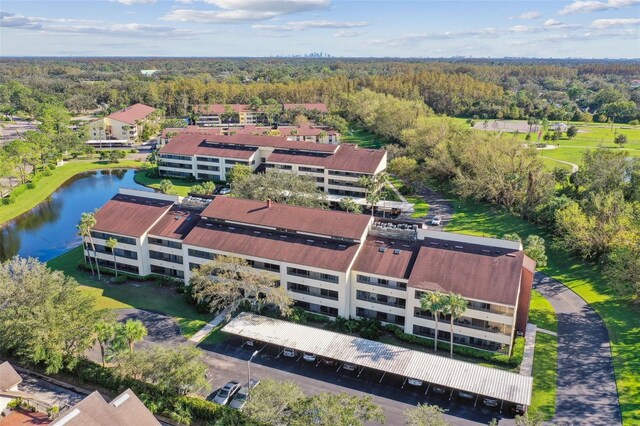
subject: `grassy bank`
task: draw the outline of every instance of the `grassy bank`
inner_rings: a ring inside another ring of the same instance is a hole
[[[118,163],[110,163],[105,161],[85,160],[73,160],[68,163],[53,170],[51,176],[42,177],[36,184],[35,189],[30,189],[18,196],[15,203],[8,205],[0,205],[0,224],[8,221],[28,211],[43,201],[68,180],[75,175],[87,171],[101,169],[130,168],[137,168],[141,166],[141,161],[127,160],[122,160]]]
[[[536,335],[536,341],[533,368],[533,391],[532,404],[530,408],[531,412],[541,412],[546,420],[551,420],[555,414],[557,387],[557,337],[540,332]],[[539,293],[534,291],[532,296],[529,322],[535,324],[540,328],[557,332],[557,317],[551,304]]]
[[[107,309],[120,309],[135,308],[161,312],[174,318],[180,326],[182,334],[186,337],[190,337],[203,327],[213,316],[209,314],[200,314],[196,312],[195,308],[187,303],[182,295],[178,294],[172,289],[159,287],[153,282],[142,282],[132,281],[122,284],[113,284],[103,281],[97,281],[97,276],[76,267],[82,258],[82,247],[77,247],[47,262],[50,268],[62,271],[67,275],[75,278],[81,285],[82,291],[95,297],[99,307]]]
[[[346,133],[341,135],[341,143],[349,143],[356,144],[364,148],[376,148],[374,149],[382,148],[387,142],[382,139],[376,135],[363,129],[353,126]]]
[[[549,264],[542,271],[562,282],[580,296],[593,307],[603,320],[609,332],[620,405],[624,423],[631,425],[640,422],[640,340],[640,309],[627,298],[619,297],[608,290],[599,268],[595,265],[581,261],[562,252],[550,248],[551,238],[539,228],[501,209],[477,203],[457,200],[454,204],[456,212],[445,230],[449,231],[496,237],[509,233],[517,233],[523,238],[531,234],[542,235],[547,241]]]
[[[163,177],[161,178],[153,178],[146,176],[145,172],[135,173],[134,180],[137,183],[151,188],[158,189],[160,188],[160,181],[167,179],[173,183],[173,191],[178,195],[183,196],[187,196],[190,191],[191,187],[197,184],[197,182],[188,182],[184,179]]]

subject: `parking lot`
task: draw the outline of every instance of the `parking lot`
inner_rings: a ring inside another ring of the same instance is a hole
[[[450,393],[437,395],[426,383],[418,387],[406,383],[405,378],[388,374],[382,378],[382,372],[370,369],[347,371],[341,368],[337,372],[339,364],[332,366],[324,365],[319,359],[314,362],[305,361],[298,352],[293,359],[282,355],[282,348],[269,345],[244,346],[241,338],[230,337],[225,342],[201,346],[207,353],[207,361],[211,367],[209,380],[214,394],[226,383],[231,380],[236,380],[243,385],[248,381],[247,361],[256,350],[261,350],[251,363],[251,378],[284,380],[296,382],[306,394],[315,394],[323,392],[343,392],[372,395],[375,403],[383,408],[388,424],[404,424],[404,419],[402,413],[407,409],[420,403],[436,404],[447,410],[446,420],[455,425],[467,425],[486,424],[494,418],[499,419],[499,425],[510,425],[515,423],[506,404],[501,415],[498,408],[490,408],[483,405],[480,397],[474,407],[475,398],[469,400],[462,398],[455,392],[450,400]],[[204,396],[210,396],[208,391]]]

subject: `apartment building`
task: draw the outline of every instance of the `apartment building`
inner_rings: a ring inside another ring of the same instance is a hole
[[[195,124],[203,127],[216,126],[241,125],[254,125],[265,124],[268,122],[266,114],[262,111],[247,104],[213,104],[209,105],[196,105],[193,110],[198,116]],[[280,104],[281,112],[293,110],[302,110],[313,111],[323,114],[328,113],[328,109],[326,105],[322,103],[298,103],[294,104]]]
[[[164,176],[185,177],[193,177],[199,180],[224,181],[235,164],[249,165],[254,172],[269,168],[313,177],[321,191],[338,196],[365,197],[365,190],[358,183],[359,177],[376,175],[386,170],[386,150],[363,149],[353,144],[334,145],[306,142],[290,141],[286,137],[246,135],[204,135],[199,132],[184,132],[177,135],[159,151],[158,159],[159,173]]]
[[[94,140],[127,140],[132,142],[136,141],[143,128],[145,122],[156,109],[152,107],[139,103],[131,106],[103,117],[88,124],[90,137]]]
[[[421,309],[420,296],[433,291],[460,293],[468,302],[466,313],[454,322],[454,343],[493,351],[510,353],[514,336],[526,330],[535,262],[524,255],[521,245],[517,242],[430,231],[414,224],[395,221],[377,222],[368,216],[335,211],[299,207],[219,196],[210,202],[131,190],[122,191],[95,214],[97,222],[92,233],[97,249],[98,263],[109,268],[113,268],[113,256],[103,244],[112,235],[120,242],[115,250],[119,269],[142,275],[159,274],[174,277],[188,283],[192,270],[222,254],[244,258],[255,268],[268,270],[279,275],[279,281],[300,308],[332,317],[368,317],[400,326],[407,333],[428,337],[435,336],[435,323],[433,313]],[[448,339],[450,331],[447,316],[440,315],[439,339]],[[89,250],[85,256],[94,256]]]

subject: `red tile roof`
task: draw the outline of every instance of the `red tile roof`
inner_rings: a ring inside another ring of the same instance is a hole
[[[183,243],[194,246],[244,256],[260,258],[341,272],[346,272],[358,251],[358,244],[320,239],[314,239],[307,236],[297,236],[291,233],[271,232],[254,228],[231,224],[213,223],[201,220],[190,234],[184,239]]]
[[[513,306],[517,303],[520,279],[523,267],[524,253],[520,251],[426,238],[420,248],[408,282],[409,286],[424,290],[460,293],[464,297],[478,300],[495,302]]]
[[[186,237],[200,219],[200,215],[192,210],[181,208],[175,206],[170,209],[168,213],[161,218],[151,229],[148,234],[151,236],[155,236],[176,239],[182,239]]]
[[[353,270],[367,274],[372,274],[386,276],[404,280],[408,279],[420,246],[420,242],[413,242],[397,240],[374,236],[369,236],[366,240],[358,255],[356,262],[354,263]]]
[[[138,103],[119,111],[117,111],[107,116],[109,118],[126,123],[133,125],[135,124],[137,120],[143,120],[157,109],[140,103]]]
[[[338,146],[333,145],[309,142],[288,141],[285,136],[230,135],[228,136],[208,133],[204,134],[184,132],[177,135],[167,144],[159,152],[182,155],[197,155],[195,154],[207,155],[208,143],[215,144],[236,145],[250,147],[269,147],[287,149],[303,150],[317,152],[332,153],[336,151]]]
[[[316,110],[323,113],[327,113],[328,111],[326,104],[322,103],[292,103],[290,104],[283,104],[284,110],[288,110],[292,109],[303,108],[309,111]]]
[[[276,152],[272,153],[267,159],[267,163],[284,163],[323,167],[327,169],[371,174],[375,173],[386,155],[386,151],[382,150],[360,148],[356,145],[352,144],[343,144],[339,145],[328,145],[339,147],[334,155],[324,156],[305,155],[304,153],[293,154]]]
[[[226,197],[216,197],[212,202],[201,214],[204,217],[241,223],[313,234],[359,240],[367,229],[370,221],[370,216],[336,211],[301,207],[275,203],[268,207],[266,202]]]
[[[173,203],[169,201],[127,195],[121,194],[117,194],[109,201],[95,214],[96,224],[93,229],[97,231],[133,237],[140,237],[159,219],[169,210]]]

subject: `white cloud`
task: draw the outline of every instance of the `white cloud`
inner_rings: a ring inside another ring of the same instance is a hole
[[[548,19],[544,22],[544,26],[548,26],[546,27],[553,26],[558,26],[563,24],[561,22],[554,19]]]
[[[218,6],[218,10],[175,9],[160,19],[172,21],[221,24],[228,23],[241,23],[261,21],[281,16],[327,8],[331,4],[330,0],[198,0],[208,4]],[[177,0],[182,3],[192,3],[194,0]]]
[[[530,20],[535,19],[540,17],[542,15],[537,11],[528,11],[514,17],[515,19]]]
[[[333,34],[335,38],[336,37],[356,37],[362,35],[363,33],[362,31],[344,30],[340,30]]]
[[[595,20],[591,23],[591,27],[598,29],[605,29],[613,27],[627,26],[632,25],[640,25],[640,19],[634,18],[620,18],[618,19],[599,19]]]
[[[156,0],[116,0],[117,2],[125,5],[142,4],[154,4],[158,1]]]
[[[146,37],[155,38],[192,36],[197,34],[187,30],[179,30],[172,27],[155,25],[132,23],[114,24],[97,21],[78,20],[68,19],[54,19],[38,17],[31,17],[4,11],[0,11],[0,27],[27,30],[37,31],[41,33],[62,34],[72,34],[103,35],[113,37]]]
[[[583,0],[577,0],[566,6],[558,12],[561,15],[565,15],[579,13],[587,13],[599,11],[603,11],[613,9],[619,9],[629,7],[640,4],[640,0],[609,0],[605,1]]]
[[[315,28],[330,28],[334,29],[364,27],[370,24],[364,21],[354,22],[346,21],[346,22],[322,20],[314,20],[312,21],[293,21],[283,25],[269,25],[261,24],[253,25],[252,28],[260,30],[271,31],[300,31]]]

